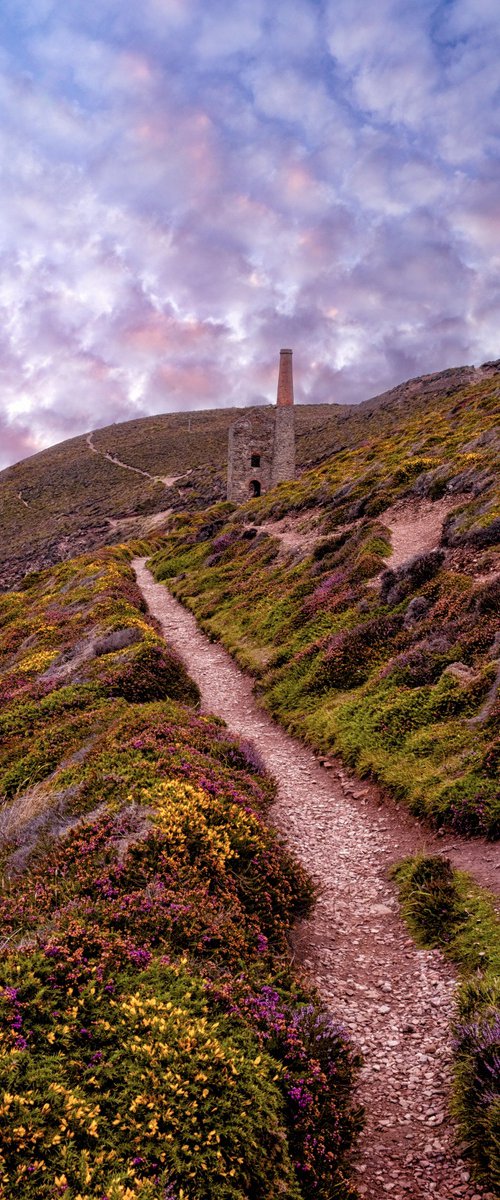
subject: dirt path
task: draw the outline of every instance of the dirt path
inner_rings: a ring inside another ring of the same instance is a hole
[[[426,1200],[434,1195],[441,1200],[479,1200],[488,1194],[469,1181],[468,1169],[454,1148],[454,1130],[447,1114],[451,1059],[450,1024],[454,991],[454,975],[439,953],[417,950],[400,920],[395,894],[385,875],[390,862],[423,847],[430,838],[404,812],[377,804],[377,790],[362,786],[341,770],[328,771],[320,766],[312,753],[280,729],[258,706],[252,694],[252,680],[243,674],[220,646],[211,643],[198,629],[195,619],[147,571],[144,559],[135,559],[133,566],[150,611],[160,620],[166,639],[179,651],[200,688],[205,709],[223,717],[231,731],[251,739],[281,786],[272,814],[274,822],[319,884],[320,894],[314,915],[297,933],[297,954],[312,974],[334,1016],[342,1018],[366,1056],[359,1093],[368,1115],[357,1172],[360,1195],[372,1200]]]
[[[268,533],[272,537],[278,538],[281,545],[280,557],[286,557],[290,552],[299,553],[302,558],[310,554],[321,537],[317,530],[309,526],[304,528],[304,520],[298,521],[292,517],[286,517],[279,520],[259,523],[258,529]]]
[[[167,488],[172,487],[178,479],[182,478],[182,476],[169,476],[165,477],[153,476],[148,472],[125,463],[112,453],[98,450],[93,443],[93,432],[89,432],[86,437],[86,443],[91,452],[105,458],[115,465],[149,479],[153,482],[160,483]]]
[[[390,530],[392,549],[385,561],[394,570],[414,556],[436,548],[440,543],[444,521],[449,512],[456,508],[464,497],[445,498],[433,502],[425,500],[403,500],[385,510],[380,517],[380,522]],[[280,540],[282,558],[292,551],[306,557],[323,536],[314,525],[308,524],[302,515],[299,519],[292,516],[287,516],[278,520],[260,523],[257,527]],[[354,531],[359,522],[353,521],[350,528]],[[340,532],[349,526],[338,526],[335,532]]]
[[[414,556],[435,549],[440,544],[444,520],[449,513],[460,504],[461,496],[434,501],[416,500],[412,501],[404,500],[381,513],[380,522],[390,530],[391,535],[392,551],[385,562],[394,570]]]

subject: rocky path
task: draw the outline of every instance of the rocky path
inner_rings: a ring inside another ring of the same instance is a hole
[[[275,824],[319,884],[319,899],[313,916],[297,932],[296,951],[313,976],[331,1012],[344,1021],[365,1056],[359,1095],[368,1115],[357,1170],[359,1193],[371,1200],[426,1200],[434,1196],[442,1200],[485,1200],[487,1194],[470,1181],[468,1169],[455,1148],[455,1132],[447,1113],[451,1063],[450,1026],[454,992],[454,975],[439,953],[416,949],[399,917],[395,892],[387,880],[387,866],[397,858],[424,846],[425,834],[402,813],[377,805],[369,789],[350,779],[344,771],[323,769],[312,753],[278,727],[258,706],[252,694],[252,681],[240,671],[226,652],[203,636],[194,619],[147,570],[143,558],[133,564],[150,612],[160,620],[167,641],[177,649],[201,689],[203,708],[222,716],[231,731],[251,739],[279,783],[279,795],[271,814]]]

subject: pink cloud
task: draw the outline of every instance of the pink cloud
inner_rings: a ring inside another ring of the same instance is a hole
[[[497,356],[499,311],[498,179],[493,166],[497,135],[498,15],[493,0],[422,1],[419,5],[386,0],[368,8],[364,0],[276,0],[275,6],[236,0],[230,12],[219,0],[148,0],[136,7],[68,1],[63,7],[32,0],[28,11],[6,0],[0,93],[0,151],[4,165],[0,231],[0,401],[5,459],[100,424],[162,409],[273,401],[279,346],[294,345],[298,397],[358,401],[412,374]]]

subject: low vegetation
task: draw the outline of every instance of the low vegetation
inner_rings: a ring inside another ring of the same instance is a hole
[[[95,549],[121,536],[122,522],[174,509],[156,540],[142,543],[156,574],[192,609],[211,638],[220,639],[254,677],[263,702],[284,725],[321,751],[339,753],[359,774],[374,777],[421,817],[466,834],[498,837],[500,822],[498,779],[500,697],[498,427],[498,363],[477,377],[468,369],[407,385],[354,412],[318,406],[297,410],[299,479],[237,509],[223,501],[228,412],[154,418],[98,431],[93,455],[81,437],[3,472],[0,489],[10,562],[0,561],[3,583],[24,578],[28,563],[53,565],[0,597],[0,829],[2,938],[0,960],[0,1198],[7,1200],[249,1200],[353,1198],[348,1156],[362,1118],[350,1099],[357,1061],[349,1040],[290,966],[286,937],[294,920],[309,911],[314,899],[310,880],[265,822],[274,787],[252,746],[229,737],[222,723],[198,712],[198,690],[147,614],[124,548]],[[487,899],[439,859],[404,863],[397,875],[404,907],[417,936],[442,947],[462,971],[457,1043],[456,1110],[472,1156],[491,1188],[500,1188],[498,1144],[498,925]],[[388,564],[394,506],[449,502],[440,545],[392,569]],[[172,489],[117,466],[106,452],[156,476],[185,475]],[[77,547],[91,552],[62,563]]]
[[[198,691],[147,617],[124,549],[83,557],[26,579],[23,589],[0,597],[0,794],[2,942],[0,960],[0,1195],[7,1200],[135,1200],[233,1200],[354,1196],[348,1175],[349,1150],[361,1120],[350,1099],[356,1057],[342,1028],[327,1018],[316,998],[291,969],[286,943],[290,924],[313,904],[312,884],[264,821],[274,786],[251,745],[230,738],[222,723],[197,712]]]
[[[91,453],[84,434],[46,450],[0,472],[0,520],[3,536],[0,548],[0,590],[17,586],[28,570],[42,568],[106,544],[118,543],[147,533],[153,515],[166,511],[201,511],[224,497],[226,491],[228,427],[241,411],[221,408],[187,413],[166,413],[116,424],[94,431],[93,444],[98,454]],[[411,381],[359,405],[305,404],[296,407],[297,464],[300,471],[327,460],[333,455],[364,446],[373,436],[374,430],[388,438],[399,431],[403,413],[433,413],[437,405],[452,406],[452,398],[467,384],[486,374],[491,389],[498,378],[500,363],[491,363],[476,373],[472,367],[456,368]],[[122,469],[116,459],[151,475],[153,479]],[[173,486],[165,487],[163,479],[175,479]],[[443,483],[439,477],[434,485],[438,492]],[[248,409],[258,421],[259,409]]]
[[[500,1190],[500,1102],[498,1090],[500,1043],[500,925],[490,896],[476,886],[465,873],[454,871],[446,858],[421,856],[403,861],[394,872],[404,914],[414,935],[424,945],[440,948],[458,969],[462,980],[458,995],[458,1010],[455,1026],[455,1087],[454,1106],[464,1141],[479,1174],[496,1195]]]
[[[400,415],[399,434],[388,439],[377,433],[359,449],[340,452],[319,468],[236,510],[222,503],[205,513],[171,518],[169,535],[152,558],[153,571],[194,612],[209,635],[219,639],[257,679],[259,691],[272,714],[322,752],[337,752],[361,775],[371,775],[407,804],[414,813],[463,833],[497,838],[500,830],[500,796],[498,785],[500,694],[500,648],[498,636],[500,593],[497,548],[500,526],[497,464],[500,436],[495,428],[500,401],[490,381],[449,400],[440,412]],[[445,524],[441,546],[393,570],[386,568],[392,538],[384,514],[396,504],[429,503],[445,495],[457,506]],[[295,548],[281,543],[280,530],[287,519],[295,534]]]

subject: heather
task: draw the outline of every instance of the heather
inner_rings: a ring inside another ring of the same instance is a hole
[[[0,548],[0,587],[13,589],[34,566],[38,569],[107,544],[150,535],[160,513],[203,510],[226,495],[227,428],[243,410],[222,409],[167,413],[111,425],[94,431],[92,441],[97,453],[92,453],[83,435],[36,454],[0,473],[0,520],[4,534]],[[476,487],[474,456],[483,452],[468,443],[490,430],[476,432],[473,419],[462,470],[449,473],[447,461],[438,457],[439,447],[458,423],[459,434],[472,400],[486,390],[494,396],[499,370],[498,363],[489,363],[478,372],[469,367],[451,369],[408,382],[383,395],[352,406],[335,404],[298,404],[295,413],[297,462],[301,472],[320,463],[320,471],[311,476],[316,504],[334,501],[337,513],[343,497],[331,496],[328,475],[321,466],[338,455],[341,467],[347,453],[361,448],[360,464],[369,483],[374,466],[370,453],[375,433],[397,452],[389,463],[396,489],[406,473],[411,484],[437,496],[458,478]],[[379,497],[352,491],[351,505],[380,503]],[[397,453],[403,424],[410,430],[404,446],[405,462]],[[341,486],[347,489],[343,498],[348,509],[352,481],[347,475]],[[373,487],[383,489],[387,481],[374,474]],[[308,504],[311,496],[301,489],[296,501]],[[245,410],[258,422],[262,408]],[[286,510],[293,496],[283,491]],[[413,427],[407,420],[408,411],[417,418]],[[125,471],[118,460],[136,469]]]
[[[310,910],[314,897],[310,880],[265,821],[275,789],[252,745],[230,737],[222,723],[198,711],[198,691],[147,615],[124,548],[91,554],[27,578],[21,591],[0,598],[0,792],[2,953],[0,958],[1,1194],[6,1200],[65,1197],[69,1200],[206,1200],[287,1197],[291,1200],[354,1195],[348,1176],[349,1151],[360,1121],[350,1099],[356,1059],[344,1030],[325,1015],[317,998],[291,968],[287,937],[293,921]]]
[[[461,977],[454,1028],[455,1079],[453,1106],[464,1142],[478,1175],[497,1195],[500,1185],[500,933],[498,917],[490,896],[475,885],[464,872],[454,871],[447,859],[421,856],[403,861],[394,872],[404,913],[412,932],[423,945],[439,947],[458,969]]]
[[[195,614],[208,635],[221,640],[254,677],[264,704],[285,726],[324,753],[337,753],[362,776],[372,776],[419,816],[462,833],[497,838],[500,828],[500,795],[498,787],[499,720],[498,557],[500,514],[498,487],[498,393],[492,379],[442,400],[439,411],[424,406],[399,413],[398,427],[390,433],[375,426],[361,445],[340,448],[320,466],[235,510],[222,503],[204,513],[171,517],[163,545],[153,546],[152,569]],[[391,545],[390,514],[397,505],[428,505],[445,500],[455,507],[445,518],[440,545],[392,569],[387,563]]]

